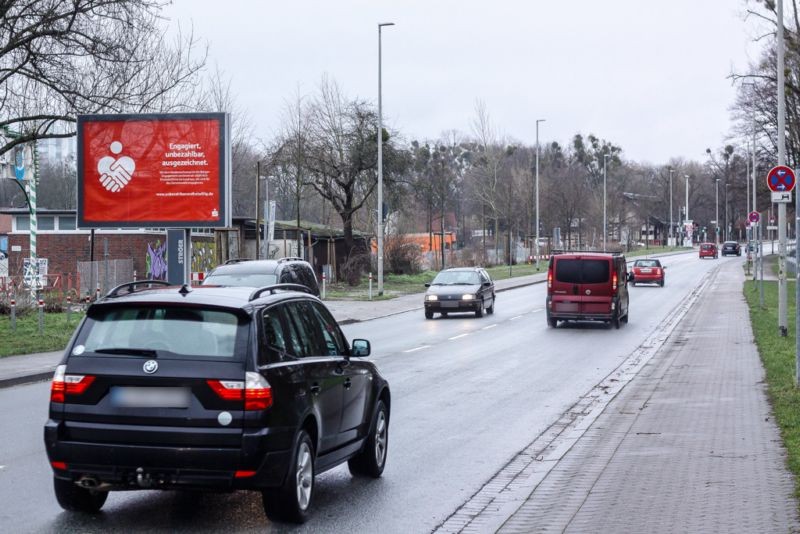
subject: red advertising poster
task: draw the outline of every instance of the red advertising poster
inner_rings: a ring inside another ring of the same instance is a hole
[[[78,121],[79,175],[79,220],[82,227],[127,227],[148,225],[182,227],[226,225],[225,114],[184,114],[180,115],[100,116],[81,116]]]

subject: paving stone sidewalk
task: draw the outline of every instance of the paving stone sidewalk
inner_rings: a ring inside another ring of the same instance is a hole
[[[757,352],[742,291],[743,275],[739,263],[722,266],[715,280],[658,353],[608,407],[501,528],[501,533],[562,532],[728,532],[733,533],[800,532],[797,500],[793,497],[794,479],[786,467],[786,453],[768,405],[763,369]],[[717,320],[720,310],[725,310],[726,321]]]

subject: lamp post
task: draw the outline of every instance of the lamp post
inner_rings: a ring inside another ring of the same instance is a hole
[[[387,26],[393,26],[394,23],[378,23],[378,128],[377,134],[378,150],[378,199],[377,203],[378,227],[378,256],[377,260],[378,282],[378,295],[383,296],[383,257],[384,253],[383,224],[383,175],[382,152],[382,58],[381,41],[382,27]]]
[[[607,160],[610,154],[604,154],[603,159],[604,163],[603,170],[603,242],[603,251],[606,251],[607,227],[607,217],[606,213],[607,195]]]
[[[720,179],[716,177],[715,182],[715,244],[719,245],[719,226],[718,193],[718,184]]]
[[[670,202],[670,223],[669,236],[670,246],[675,246],[672,244],[673,234],[673,225],[674,227],[673,218],[673,189],[672,184],[674,169],[670,168],[669,171],[669,180]]]
[[[535,208],[536,212],[535,221],[535,262],[538,271],[539,246],[540,232],[539,228],[540,222],[539,193],[539,123],[544,121],[547,119],[536,119],[536,155],[535,178]]]
[[[688,225],[689,217],[689,174],[684,174],[686,186],[685,184],[685,212],[684,226]],[[691,238],[689,241],[689,245],[691,248],[692,244]],[[687,237],[689,234],[687,230]]]

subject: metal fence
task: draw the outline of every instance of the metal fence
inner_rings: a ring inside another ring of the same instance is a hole
[[[124,283],[129,282],[134,280],[134,274],[133,259],[123,259],[119,260],[106,260],[90,262],[78,262],[78,269],[80,284],[80,296],[92,295],[99,287],[101,295],[103,295],[118,285]]]

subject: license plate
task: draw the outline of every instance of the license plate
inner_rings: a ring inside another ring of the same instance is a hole
[[[641,271],[641,273],[645,274],[647,273],[651,273],[651,269],[649,268],[642,268]]]
[[[118,387],[112,387],[111,394],[111,402],[116,406],[121,407],[144,408],[187,408],[190,404],[190,392],[188,388],[182,387]]]
[[[456,308],[459,306],[459,302],[455,301],[443,301],[445,302],[441,302],[441,307],[446,308]]]

